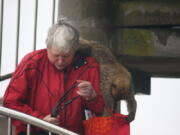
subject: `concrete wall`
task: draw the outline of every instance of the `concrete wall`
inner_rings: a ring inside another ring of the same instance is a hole
[[[180,30],[174,29],[160,29],[156,28],[150,29],[139,29],[135,28],[131,29],[125,28],[121,28],[123,29],[118,29],[116,34],[117,38],[117,46],[114,46],[114,51],[117,55],[121,55],[140,56],[145,56],[164,57],[179,57],[180,55]]]
[[[139,81],[134,83],[139,92],[140,91],[144,93],[150,93],[150,77],[153,76],[180,77],[180,65],[179,61],[180,55],[180,2],[176,0],[111,0],[113,1],[105,0],[60,0],[59,5],[59,18],[63,16],[68,17],[78,29],[80,31],[81,37],[91,40],[99,41],[101,43],[113,49],[114,53],[119,61],[127,67],[134,75],[134,79]],[[146,92],[143,90],[146,89]]]
[[[79,30],[81,38],[82,37],[91,40],[99,41],[101,43],[105,45],[109,45],[110,31],[109,26],[109,22],[108,18],[109,14],[109,11],[107,10],[111,4],[112,3],[108,0],[60,0],[59,3],[59,13],[58,17],[60,18],[64,16],[68,18],[75,27]]]
[[[180,54],[180,2],[173,0],[152,0],[148,1],[142,0],[135,0],[131,1],[115,0],[114,5],[114,15],[112,16],[113,20],[112,26],[114,27],[115,31],[114,35],[113,48],[115,54],[120,62],[130,69],[132,69],[132,73],[134,74],[135,88],[137,92],[150,93],[150,76],[173,77],[180,77],[180,62],[179,64]]]
[[[126,55],[139,56],[153,56],[176,57],[180,57],[180,45],[179,47],[180,41],[180,2],[166,1],[120,1],[115,3],[116,15],[114,18],[113,26],[120,26],[116,28],[116,33],[115,35],[117,39],[117,43],[114,47],[116,51],[117,55],[122,54]],[[179,24],[179,27],[174,27]]]
[[[142,1],[134,0],[125,0],[127,1],[120,0],[116,0],[115,6],[116,10],[115,12],[116,12],[115,22],[114,24],[123,26],[142,25],[140,26],[147,25],[154,25],[175,24],[179,24],[180,22],[180,17],[179,19],[180,11],[180,3],[179,1],[167,0],[148,1],[146,0]]]

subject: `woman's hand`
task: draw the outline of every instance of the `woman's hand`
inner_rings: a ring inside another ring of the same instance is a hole
[[[43,120],[52,124],[59,125],[59,119],[56,117],[52,117],[51,114],[48,115],[43,118]]]
[[[96,93],[91,83],[92,82],[81,80],[77,80],[78,86],[77,85],[78,89],[77,94],[85,98],[85,99],[89,101],[92,100],[96,98]]]

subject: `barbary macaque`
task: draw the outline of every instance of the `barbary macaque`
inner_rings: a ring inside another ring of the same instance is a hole
[[[123,66],[118,62],[113,54],[110,49],[104,46],[99,44],[98,42],[81,39],[80,42],[80,46],[81,44],[80,50],[87,50],[83,52],[89,53],[92,56],[97,59],[97,60],[100,64],[101,82],[101,90],[105,99],[106,104],[112,109],[113,109],[113,105],[118,101],[125,100],[127,103],[128,112],[128,116],[127,120],[130,122],[134,120],[136,112],[136,101],[134,97],[134,93],[132,87],[132,79],[131,75],[125,67]],[[104,110],[104,116],[110,115],[109,114],[106,110]],[[82,52],[84,51],[79,51]]]

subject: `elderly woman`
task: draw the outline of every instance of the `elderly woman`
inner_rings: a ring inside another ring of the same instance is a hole
[[[30,53],[25,56],[18,66],[11,80],[4,96],[4,106],[13,109],[17,110],[36,117],[48,122],[55,124],[80,134],[84,134],[82,122],[85,119],[84,110],[88,109],[100,116],[103,110],[104,102],[100,90],[100,77],[99,64],[93,57],[87,56],[82,56],[78,53],[79,43],[79,36],[78,32],[75,28],[68,24],[63,22],[58,22],[60,23],[54,25],[49,29],[48,36],[46,41],[47,45],[47,49],[38,50]],[[53,110],[60,98],[64,97],[64,93],[67,97],[63,104],[69,100],[74,98],[73,102],[60,111],[56,117],[51,116]],[[14,125],[16,126],[16,135],[26,135],[26,126],[19,121],[14,121]],[[37,135],[42,134],[43,131],[35,127],[32,132],[33,135]],[[76,86],[67,94],[65,94],[72,86]]]

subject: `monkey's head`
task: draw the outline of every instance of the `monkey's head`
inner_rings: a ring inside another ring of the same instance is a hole
[[[129,78],[121,76],[116,75],[112,81],[111,89],[111,93],[114,99],[118,101],[118,100],[125,99],[125,97],[127,97],[131,91],[130,90],[131,86],[131,82]]]

